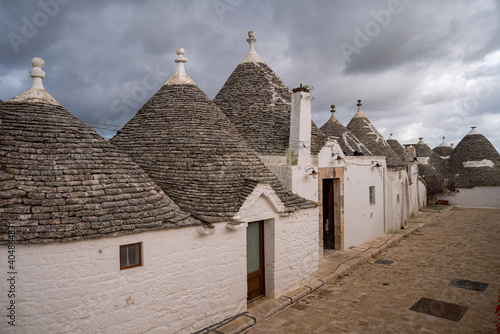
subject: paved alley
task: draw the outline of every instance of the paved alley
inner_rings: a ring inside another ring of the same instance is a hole
[[[330,282],[288,307],[257,324],[246,332],[250,334],[271,333],[495,333],[494,315],[500,287],[500,210],[455,208],[375,257],[370,259],[351,273]],[[427,311],[433,316],[415,310]]]

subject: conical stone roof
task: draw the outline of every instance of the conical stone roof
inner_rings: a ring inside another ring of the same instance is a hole
[[[254,150],[260,155],[284,155],[289,146],[291,102],[291,92],[278,76],[257,54],[254,47],[256,40],[253,32],[249,32],[249,38],[250,50],[242,61],[232,73],[216,96],[213,101],[224,113],[235,126],[238,131]],[[326,142],[327,136],[312,122],[312,142],[311,153],[317,155]]]
[[[358,100],[358,109],[354,116],[349,123],[346,128],[352,132],[370,151],[372,156],[385,156],[386,160],[387,166],[391,168],[398,168],[405,167],[406,165],[391,148],[387,142],[365,115],[361,109],[361,100]]]
[[[500,156],[489,140],[472,127],[472,129],[458,144],[452,152],[450,158],[451,168],[456,177],[456,186],[466,188],[477,186],[500,186]]]
[[[313,202],[306,200],[287,191],[283,186],[265,166],[236,130],[229,120],[195,83],[184,83],[173,80],[174,76],[164,84],[156,94],[148,100],[136,114],[110,141],[129,154],[180,207],[200,219],[210,222],[226,221],[231,219],[239,210],[247,196],[254,188],[257,182],[266,182],[270,184],[286,207],[287,212],[316,206]],[[178,49],[179,57],[176,62],[182,57],[183,51]]]
[[[445,137],[443,137],[443,141],[437,146],[432,150],[443,158],[449,158],[453,149],[453,147],[445,141]]]
[[[15,226],[15,236],[21,243],[44,243],[110,236],[191,225],[202,224],[182,211],[146,174],[137,164],[60,105],[43,88],[41,81],[45,73],[41,69],[41,59],[37,58],[32,63],[39,69],[30,73],[38,83],[35,102],[31,89],[0,105],[0,199],[0,234],[2,243],[7,240],[7,226]]]
[[[362,142],[357,139],[355,135],[350,132],[335,116],[335,105],[332,105],[331,108],[332,115],[328,121],[320,128],[323,133],[330,137],[330,136],[339,137],[338,141],[345,155],[352,156],[361,153],[364,155],[371,155],[371,153]]]
[[[444,159],[443,159],[436,153],[432,150],[430,148],[423,140],[423,138],[419,138],[419,142],[415,146],[416,157],[417,157],[419,164],[419,168],[424,168],[425,165],[431,166],[435,169],[437,173],[443,176],[450,174],[449,161]],[[430,173],[422,173],[423,176]]]
[[[387,140],[387,142],[389,145],[397,155],[402,161],[406,161],[405,151],[403,147],[399,142],[398,140],[392,137],[392,134],[390,134],[390,136]]]

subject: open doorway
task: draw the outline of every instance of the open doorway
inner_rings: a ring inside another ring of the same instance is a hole
[[[323,179],[322,189],[323,189],[322,197],[323,219],[323,248],[328,249],[335,249],[335,230],[334,197],[334,179]]]

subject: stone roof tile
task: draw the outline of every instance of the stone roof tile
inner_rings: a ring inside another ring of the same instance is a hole
[[[456,187],[470,188],[476,186],[500,186],[500,156],[489,140],[474,129],[463,138],[453,150],[450,157],[451,169],[456,176]]]
[[[390,138],[387,139],[387,142],[389,145],[402,161],[406,161],[405,151],[403,147],[396,138],[392,138],[392,133],[390,137]]]
[[[229,120],[211,100],[194,84],[173,84],[163,86],[110,141],[130,155],[181,208],[198,218],[210,222],[227,221],[237,213],[250,191],[249,180],[253,182],[268,182],[289,211],[316,206],[313,202],[306,200],[287,191],[268,169],[240,135]]]
[[[346,127],[349,130],[368,148],[372,155],[377,156],[385,156],[388,168],[399,168],[407,166],[398,156],[383,137],[368,119],[361,110],[361,100],[358,100],[358,109],[355,115]]]
[[[333,104],[331,109],[332,115],[330,119],[319,129],[329,137],[333,136],[339,138],[338,142],[342,149],[345,155],[352,156],[356,154],[361,153],[365,155],[370,155],[370,152],[362,142],[358,140],[356,136],[343,125],[335,116],[335,107]]]
[[[238,131],[254,150],[260,155],[284,155],[289,147],[291,100],[291,92],[283,82],[269,66],[260,59],[253,46],[256,40],[253,35],[247,40],[250,44],[250,51],[232,73],[216,96],[213,101],[224,113],[235,126]],[[318,154],[320,149],[326,144],[327,136],[312,122],[312,143],[311,154]]]
[[[0,198],[2,198],[0,228],[1,242],[7,241],[7,225],[15,226],[17,242],[30,243],[45,243],[55,241],[66,241],[133,233],[141,231],[202,224],[184,212],[127,156],[105,140],[93,130],[60,106],[44,103],[5,102],[0,107]]]

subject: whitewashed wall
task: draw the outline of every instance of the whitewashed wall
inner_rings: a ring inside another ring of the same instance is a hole
[[[420,208],[420,204],[419,197],[420,197],[419,182],[418,165],[415,163],[408,164],[409,194],[409,199],[410,207],[408,219],[412,216],[417,213]]]
[[[418,193],[419,197],[418,196],[419,204],[419,210],[427,205],[427,199],[426,186],[421,177],[419,177],[418,182],[418,189],[419,189]]]
[[[149,232],[125,236],[40,245],[16,245],[17,276],[16,287],[18,294],[16,299],[17,313],[15,333],[190,333],[245,311],[247,306],[246,229],[229,230],[226,223],[217,223],[214,235],[201,235],[195,227]],[[237,218],[245,222],[265,220],[266,294],[273,298],[305,284],[315,278],[318,267],[318,208],[305,209],[292,214],[282,215],[276,212],[284,207],[268,184],[259,184],[244,204]],[[143,266],[123,270],[119,269],[119,245],[143,242]],[[0,272],[7,273],[7,246],[1,246],[0,251]],[[10,326],[4,320],[0,324],[0,333],[8,332]],[[1,296],[0,305],[5,311],[8,303],[6,296]],[[2,291],[7,291],[8,282],[2,278],[0,285]]]
[[[344,241],[345,249],[384,235],[384,179],[385,159],[382,157],[346,157],[344,176]],[[375,204],[370,204],[369,197],[369,186],[375,186]],[[378,161],[383,165],[378,168],[371,165],[374,160]]]
[[[462,188],[456,189],[460,192],[456,192],[453,196],[438,196],[438,200],[448,200],[450,205],[465,207],[495,208],[500,208],[500,187],[494,187],[485,186],[481,187],[467,188]]]
[[[246,231],[229,231],[224,224],[217,224],[215,235],[201,236],[194,227],[141,233],[132,235],[62,243],[53,243],[42,245],[16,245],[16,261],[18,274],[16,303],[18,308],[16,333],[162,333],[191,332],[246,310]],[[119,245],[143,242],[143,266],[124,270],[119,269]],[[0,258],[7,259],[6,246],[1,246]],[[7,273],[6,261],[0,261],[0,272]],[[5,320],[0,325],[0,332],[9,333]],[[6,309],[6,297],[1,296],[1,308]],[[6,280],[2,279],[1,291],[6,291]]]
[[[393,233],[400,229],[405,223],[409,209],[409,204],[407,201],[407,192],[404,185],[408,183],[407,169],[395,170],[388,169],[386,173],[386,216],[385,231],[388,233]]]
[[[251,195],[246,200],[236,219],[248,222],[264,220],[265,269],[266,295],[272,298],[278,297],[284,293],[299,287],[316,278],[318,268],[319,246],[318,231],[319,209],[315,208],[300,210],[296,213],[285,215],[277,214],[275,210],[280,207],[279,199],[269,191],[270,187],[260,183]],[[247,206],[259,208],[259,210],[246,210]]]
[[[285,161],[278,159],[273,160],[268,157],[263,162],[274,162],[279,161],[284,163],[284,165],[277,165],[265,164],[271,171],[283,184],[287,189],[300,196],[313,201],[318,201],[318,188],[317,179],[313,178],[311,171],[305,170],[309,167],[313,167],[317,173],[318,169],[315,163],[299,166],[297,165],[286,165],[286,159]]]

